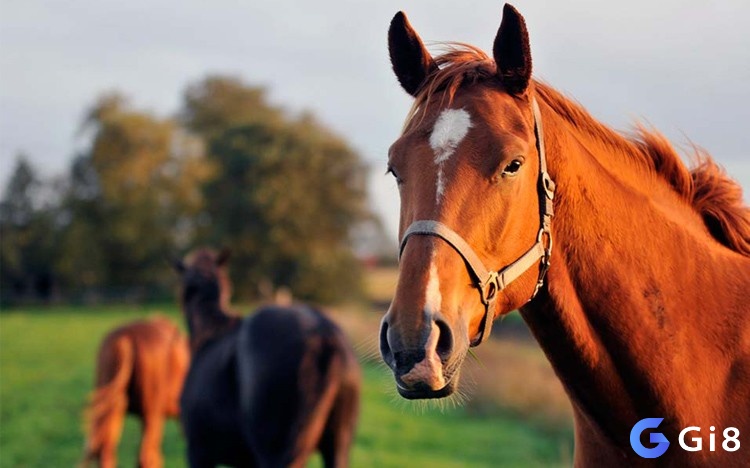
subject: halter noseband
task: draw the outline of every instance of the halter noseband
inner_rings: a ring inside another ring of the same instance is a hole
[[[538,191],[540,198],[540,226],[536,243],[517,260],[498,271],[489,270],[470,246],[460,235],[444,224],[433,220],[419,220],[412,223],[407,229],[400,243],[399,259],[411,235],[424,235],[440,237],[450,245],[464,260],[478,290],[485,310],[480,329],[480,335],[470,346],[478,346],[489,336],[495,314],[490,314],[490,310],[499,292],[533,266],[536,262],[540,261],[538,281],[529,301],[534,298],[543,284],[550,262],[552,245],[551,222],[554,215],[553,205],[555,186],[547,170],[541,115],[536,99],[532,97],[532,107],[537,148],[539,159]]]

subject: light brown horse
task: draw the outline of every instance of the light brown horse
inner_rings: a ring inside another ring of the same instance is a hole
[[[658,429],[672,445],[657,461],[674,466],[738,466],[750,460],[750,446],[731,453],[721,447],[726,427],[738,428],[741,440],[750,434],[750,210],[742,204],[741,189],[704,153],[698,154],[700,164],[690,172],[667,140],[658,133],[640,127],[634,136],[620,135],[590,116],[585,109],[549,86],[531,79],[531,54],[525,21],[513,7],[506,5],[491,58],[473,46],[457,45],[440,57],[432,57],[401,12],[394,17],[388,34],[391,59],[398,81],[416,99],[402,134],[389,150],[389,170],[397,178],[401,198],[400,233],[402,238],[399,279],[395,296],[381,326],[381,353],[394,372],[398,390],[405,398],[434,398],[451,394],[457,386],[460,367],[470,345],[478,345],[489,333],[493,318],[518,308],[568,391],[575,413],[576,466],[630,466],[654,462],[635,454],[629,439],[634,424],[643,418],[664,418]],[[680,431],[690,426],[702,428],[688,437],[703,437],[703,451],[688,452],[677,444]],[[716,451],[707,447],[715,426]],[[652,449],[645,432],[642,441]]]
[[[94,460],[103,468],[115,467],[117,447],[121,434],[126,413],[134,414],[142,420],[143,430],[139,458],[139,467],[161,467],[163,463],[161,448],[165,419],[179,417],[179,397],[189,364],[189,349],[187,339],[171,321],[161,316],[137,321],[116,328],[105,337],[100,347],[97,360],[95,389],[86,412],[87,436],[83,466]]]

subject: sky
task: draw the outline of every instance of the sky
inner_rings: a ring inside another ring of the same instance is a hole
[[[353,145],[371,165],[371,198],[395,240],[398,214],[398,196],[394,181],[384,175],[387,148],[396,139],[412,99],[400,89],[390,68],[386,41],[388,25],[396,11],[404,10],[424,41],[462,41],[490,50],[501,19],[502,2],[425,0],[274,1],[184,0],[72,1],[0,0],[0,187],[4,187],[18,153],[24,151],[45,177],[63,173],[76,150],[85,144],[75,136],[85,110],[101,92],[118,90],[130,96],[136,106],[164,116],[173,115],[179,108],[184,87],[210,73],[230,74],[269,88],[272,101],[292,111],[311,110]],[[586,0],[566,1],[518,1],[514,4],[525,17],[530,34],[535,75],[582,103],[594,116],[616,128],[627,130],[636,119],[646,121],[667,135],[680,149],[692,142],[707,149],[744,188],[746,201],[750,190],[750,3],[746,0],[680,0],[612,2]]]

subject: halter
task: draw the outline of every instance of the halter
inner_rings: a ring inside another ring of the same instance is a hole
[[[551,223],[554,214],[553,205],[555,186],[547,170],[541,115],[536,99],[532,97],[532,107],[537,150],[539,157],[539,165],[538,190],[540,198],[540,227],[535,244],[515,261],[498,271],[488,270],[475,252],[461,236],[446,225],[434,220],[419,220],[412,223],[407,229],[400,243],[399,259],[411,235],[424,235],[440,237],[450,245],[464,260],[478,290],[485,310],[480,329],[480,335],[470,346],[478,346],[489,336],[495,314],[490,314],[490,310],[499,292],[539,261],[539,274],[537,283],[529,301],[534,298],[540,289],[550,265],[552,244]]]

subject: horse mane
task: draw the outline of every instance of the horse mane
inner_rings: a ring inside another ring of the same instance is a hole
[[[750,256],[750,207],[744,205],[741,188],[737,182],[730,178],[705,150],[695,147],[693,159],[698,163],[694,168],[688,169],[668,139],[660,133],[637,123],[634,133],[624,134],[616,131],[592,117],[580,104],[568,98],[547,84],[534,79],[535,94],[558,115],[578,130],[591,136],[614,152],[631,158],[666,182],[675,192],[699,214],[711,235],[723,245],[745,256]],[[417,116],[424,116],[427,105],[436,93],[441,93],[441,105],[445,99],[450,105],[456,93],[461,87],[483,82],[498,81],[495,61],[479,48],[464,43],[442,43],[447,51],[433,58],[439,68],[429,75],[421,87],[407,116],[404,132],[418,123]]]

